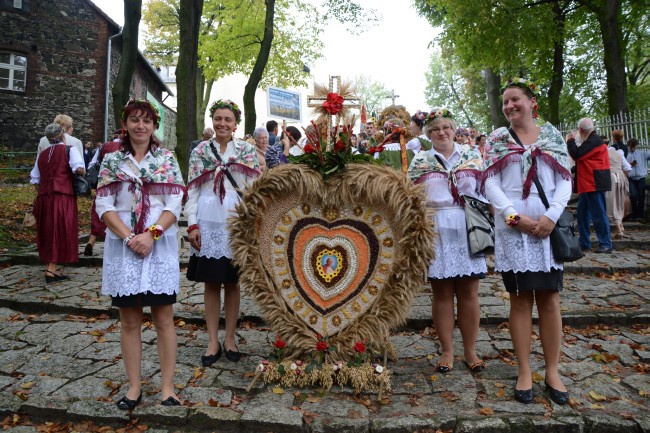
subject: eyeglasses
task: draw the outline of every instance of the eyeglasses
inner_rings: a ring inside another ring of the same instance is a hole
[[[451,126],[452,125],[443,125],[442,128],[434,127],[430,129],[431,132],[438,133],[441,131],[448,132],[453,129]]]

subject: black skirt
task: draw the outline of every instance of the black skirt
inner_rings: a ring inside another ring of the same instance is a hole
[[[534,291],[562,291],[563,287],[563,270],[553,269],[549,272],[544,272],[540,271],[534,272],[530,271],[526,272],[516,272],[510,271],[502,273],[502,277],[506,291],[510,293],[514,293]]]
[[[486,277],[486,273],[480,272],[482,273],[471,273],[473,274],[458,277],[444,278],[441,279],[428,277],[428,281],[430,282],[437,281],[449,280],[464,279],[485,279]]]
[[[170,305],[176,303],[176,294],[171,295],[165,294],[155,294],[149,291],[146,292],[132,295],[120,296],[111,296],[112,304],[113,307],[125,307],[130,308],[137,307]]]
[[[191,254],[187,271],[187,276],[188,280],[198,282],[234,284],[238,283],[238,276],[239,268],[234,266],[231,259],[224,257],[218,259],[192,255]]]

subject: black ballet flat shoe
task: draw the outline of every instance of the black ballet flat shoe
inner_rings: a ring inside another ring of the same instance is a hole
[[[166,399],[161,401],[161,405],[164,406],[181,406],[181,402],[173,397],[171,396],[170,396]]]
[[[514,391],[514,396],[515,400],[521,403],[525,404],[529,404],[533,402],[534,397],[534,393],[532,388],[531,388],[527,390],[519,390],[515,388]]]
[[[84,251],[84,256],[92,256],[93,254],[93,245],[89,243],[88,243],[85,248]]]
[[[552,387],[545,381],[545,385],[546,389],[549,393],[549,395],[552,401],[559,405],[564,405],[568,403],[569,393],[560,391]]]
[[[57,274],[51,271],[45,271],[45,279],[47,284],[62,281],[69,279],[69,277],[63,275]]]
[[[232,362],[238,362],[241,358],[241,354],[238,350],[234,351],[226,349],[225,351],[226,353],[225,355],[228,360]],[[225,347],[225,341],[224,343],[224,349]]]
[[[220,346],[220,343],[218,349],[216,353],[212,355],[205,355],[201,356],[201,363],[203,367],[209,367],[218,361],[219,357],[220,358],[222,354],[221,344]]]
[[[119,409],[122,410],[132,410],[141,403],[142,397],[142,391],[139,396],[136,400],[132,400],[127,398],[126,395],[121,398],[116,404]]]

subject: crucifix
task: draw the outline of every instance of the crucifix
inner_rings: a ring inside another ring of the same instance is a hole
[[[395,102],[396,98],[400,97],[400,95],[396,95],[395,92],[395,90],[393,89],[391,94],[387,95],[386,98],[387,99],[391,99],[392,101],[392,105],[395,105]]]
[[[307,98],[307,106],[316,110],[315,111],[323,105],[327,97],[327,93],[333,92],[336,93],[340,93],[341,89],[341,76],[329,76],[329,87],[325,88],[324,86],[315,84],[314,87],[314,95],[309,95]],[[336,117],[336,124],[338,125],[349,109],[361,109],[361,99],[357,96],[344,94],[343,108],[340,113]],[[333,126],[331,114],[327,114],[327,119],[328,131],[331,131]]]

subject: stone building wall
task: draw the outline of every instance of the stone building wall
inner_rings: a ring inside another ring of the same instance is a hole
[[[119,27],[87,0],[70,0],[24,1],[22,10],[13,8],[13,2],[0,0],[0,52],[13,52],[27,58],[26,87],[24,92],[0,90],[0,145],[23,150],[35,149],[46,125],[59,113],[69,114],[74,120],[73,135],[84,141],[104,141],[105,97],[108,37],[119,32]],[[147,90],[161,102],[164,86],[140,55],[131,88],[133,96],[146,97]],[[111,78],[112,83],[119,67],[121,38],[113,39]],[[109,105],[109,132],[114,128],[112,109]],[[175,132],[169,136],[175,140]]]

